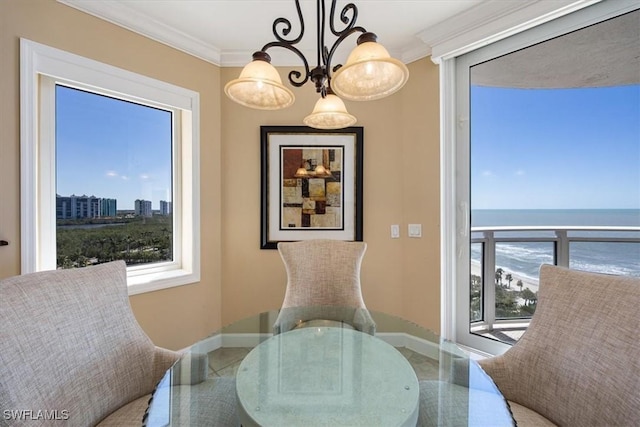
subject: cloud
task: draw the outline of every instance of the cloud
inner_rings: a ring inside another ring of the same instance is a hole
[[[489,170],[486,170],[482,171],[481,175],[485,177],[487,177],[494,176],[493,172]]]
[[[140,174],[139,177],[142,180],[147,180],[151,177],[147,174]]]
[[[526,174],[524,170],[520,169],[518,170],[516,170],[514,174],[517,176],[524,176]]]
[[[116,171],[110,170],[106,172],[106,176],[109,177],[113,178],[114,177],[118,177],[118,173]]]

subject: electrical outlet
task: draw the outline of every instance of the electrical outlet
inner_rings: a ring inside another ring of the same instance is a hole
[[[391,238],[395,239],[400,238],[400,226],[396,224],[392,225],[391,226]]]
[[[420,238],[421,236],[421,224],[409,224],[408,227],[408,237],[415,238]]]

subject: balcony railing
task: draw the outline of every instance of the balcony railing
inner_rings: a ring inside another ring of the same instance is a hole
[[[555,227],[523,226],[506,226],[502,227],[472,227],[472,254],[470,310],[471,332],[511,342],[517,340],[527,327],[537,304],[538,270],[540,264],[547,263],[573,268],[606,273],[640,276],[640,227],[559,226]]]

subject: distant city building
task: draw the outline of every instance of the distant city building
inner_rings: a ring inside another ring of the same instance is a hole
[[[73,195],[69,196],[64,196],[56,195],[56,219],[101,218],[99,217],[115,216],[117,203],[115,199],[98,198],[94,196],[88,196],[84,195],[80,196]]]
[[[101,216],[106,217],[115,217],[117,214],[117,200],[115,199],[111,199],[103,198],[102,201],[101,212]]]
[[[152,203],[153,202],[145,200],[137,199],[135,201],[135,207],[134,211],[137,216],[150,217],[152,217],[153,214],[152,209]]]
[[[162,200],[160,202],[160,214],[166,216],[166,215],[170,215],[172,212],[172,202],[169,202]]]

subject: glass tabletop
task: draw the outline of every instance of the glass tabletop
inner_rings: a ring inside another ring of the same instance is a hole
[[[389,314],[346,307],[301,307],[269,311],[232,323],[192,346],[167,372],[155,389],[144,420],[146,426],[382,426],[515,426],[507,403],[489,376],[456,345],[415,324]]]

